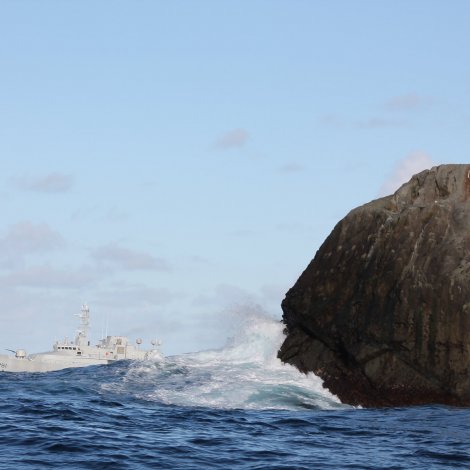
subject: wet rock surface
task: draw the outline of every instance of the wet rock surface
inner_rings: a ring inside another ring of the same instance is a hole
[[[322,378],[326,387],[346,403],[365,406],[395,406],[430,403],[470,406],[470,165],[443,165],[417,174],[393,195],[373,201],[353,210],[337,224],[293,287],[288,291],[282,305],[287,336],[279,352],[281,360],[294,365],[304,372],[313,372]]]

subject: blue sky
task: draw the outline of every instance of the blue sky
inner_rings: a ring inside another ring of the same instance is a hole
[[[391,192],[417,171],[441,163],[468,163],[470,114],[469,3],[465,1],[192,1],[21,1],[0,2],[0,158],[2,163],[0,201],[3,217],[0,226],[0,347],[45,350],[55,338],[73,334],[80,305],[89,302],[96,340],[106,320],[114,333],[162,338],[167,355],[222,346],[244,311],[259,309],[280,320],[280,302],[339,219],[354,207]]]

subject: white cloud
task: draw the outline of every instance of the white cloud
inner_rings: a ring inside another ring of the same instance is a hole
[[[379,194],[382,196],[388,195],[393,193],[403,184],[410,180],[413,175],[431,167],[435,164],[430,157],[424,152],[417,151],[412,153],[398,162],[387,180],[385,181],[380,189]]]
[[[249,138],[249,133],[245,130],[241,128],[236,128],[238,129],[231,130],[227,132],[218,139],[215,144],[215,148],[219,150],[226,150],[232,148],[239,148],[245,145],[245,144]]]
[[[109,244],[93,251],[92,255],[95,260],[99,262],[110,264],[125,270],[146,270],[169,271],[170,267],[166,260],[162,258],[157,258],[149,254],[132,250],[118,246],[114,244]]]
[[[16,182],[19,187],[24,190],[47,193],[61,193],[69,191],[73,185],[74,180],[72,176],[56,172],[54,172],[42,177],[33,178],[27,177],[21,177],[16,179]]]

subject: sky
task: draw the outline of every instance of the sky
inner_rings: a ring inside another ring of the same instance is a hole
[[[393,192],[415,173],[442,163],[470,163],[470,3],[466,1],[269,0],[222,1],[92,0],[4,0],[0,2],[0,315],[0,349],[25,348],[29,353],[49,349],[55,340],[74,336],[81,305],[86,301],[90,308],[94,341],[105,332],[143,338],[145,344],[156,337],[162,340],[162,351],[168,355],[222,347],[248,312],[258,311],[280,321],[282,300],[337,222],[355,207]]]

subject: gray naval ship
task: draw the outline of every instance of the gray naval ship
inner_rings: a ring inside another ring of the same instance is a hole
[[[88,334],[90,317],[88,305],[84,304],[79,315],[81,322],[75,340],[70,342],[66,339],[62,341],[57,341],[53,346],[53,351],[28,355],[24,349],[13,350],[11,355],[0,355],[0,371],[11,372],[46,372],[59,370],[67,368],[83,367],[92,365],[109,364],[116,361],[125,360],[143,360],[150,359],[154,360],[163,359],[159,349],[160,342],[156,340],[151,341],[152,347],[149,351],[141,349],[142,340],[137,338],[135,346],[124,336],[107,336],[95,345],[90,345]]]

